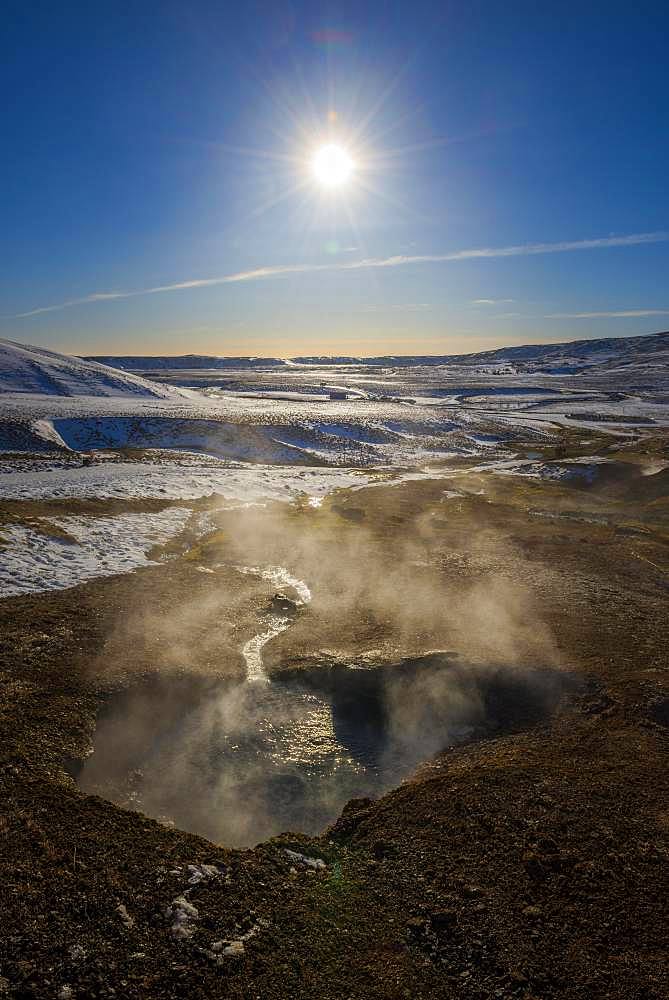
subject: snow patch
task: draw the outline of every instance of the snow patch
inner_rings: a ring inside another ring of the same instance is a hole
[[[92,578],[130,572],[139,567],[156,564],[147,554],[155,545],[162,545],[183,530],[193,512],[183,508],[174,508],[154,514],[125,514],[109,517],[72,516],[47,519],[55,526],[64,530],[74,541],[47,535],[20,525],[2,526],[3,547],[0,568],[0,598],[25,593],[69,588]]]
[[[46,419],[43,419],[32,422],[31,428],[34,434],[42,440],[63,449],[70,450],[61,436],[54,427],[53,422]]]
[[[247,505],[266,500],[290,501],[301,496],[322,498],[334,490],[358,485],[365,486],[377,480],[377,475],[344,468],[308,468],[259,465],[222,467],[205,463],[179,462],[164,464],[149,462],[112,462],[98,465],[63,469],[50,468],[42,473],[36,463],[29,472],[12,471],[0,474],[0,499],[50,499],[87,498],[114,499],[118,498],[191,499],[216,495]]]

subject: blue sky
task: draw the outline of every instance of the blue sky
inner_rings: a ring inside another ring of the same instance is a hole
[[[668,8],[660,3],[403,3],[216,3],[199,0],[106,4],[11,1],[4,12],[0,74],[3,95],[0,182],[3,204],[0,336],[78,353],[194,353],[286,355],[333,353],[449,353],[517,343],[642,333],[669,328],[669,231]],[[331,191],[318,183],[309,167],[315,148],[332,141],[348,149],[356,165],[349,183]]]

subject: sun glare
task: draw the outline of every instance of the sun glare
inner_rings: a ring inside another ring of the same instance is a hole
[[[354,162],[346,150],[336,144],[329,144],[318,149],[312,160],[312,169],[315,179],[322,185],[328,187],[336,187],[345,184],[349,179],[354,169]]]

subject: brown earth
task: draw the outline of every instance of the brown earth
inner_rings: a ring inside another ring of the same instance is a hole
[[[68,590],[0,601],[1,763],[0,882],[3,886],[0,997],[271,998],[633,998],[656,1000],[667,995],[666,872],[669,801],[667,797],[669,500],[666,479],[641,475],[640,454],[632,449],[590,487],[478,474],[354,491],[333,497],[320,508],[286,505],[216,514],[221,530],[198,543],[172,547],[165,564]],[[414,778],[377,802],[354,800],[321,839],[289,834],[249,851],[231,851],[79,792],[63,766],[88,751],[98,710],[110,692],[156,670],[242,677],[241,645],[256,631],[257,618],[272,592],[269,584],[231,569],[235,562],[284,565],[313,588],[313,601],[266,651],[266,664],[275,672],[364,659],[381,665],[436,649],[455,651],[469,663],[556,668],[580,684],[566,690],[559,713],[540,725],[451,749],[425,764]],[[181,894],[198,912],[191,937],[176,937],[167,910]],[[198,862],[222,866],[191,886],[185,865]],[[326,862],[315,869],[284,853],[285,846]],[[26,508],[26,517],[48,517],[49,511]]]

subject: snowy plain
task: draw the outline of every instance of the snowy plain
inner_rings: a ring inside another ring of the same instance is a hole
[[[130,371],[0,340],[0,503],[36,502],[166,500],[185,505],[155,514],[121,514],[114,517],[52,519],[74,539],[67,542],[37,532],[17,514],[0,524],[0,596],[75,584],[81,580],[146,565],[154,537],[164,541],[181,530],[191,513],[187,504],[207,496],[221,506],[304,501],[315,509],[331,491],[443,475],[471,472],[492,472],[547,480],[593,482],[606,458],[594,454],[569,464],[544,457],[562,427],[586,428],[620,442],[669,427],[669,335],[511,349],[463,358],[299,359],[189,359],[149,359],[104,359],[134,369]]]

